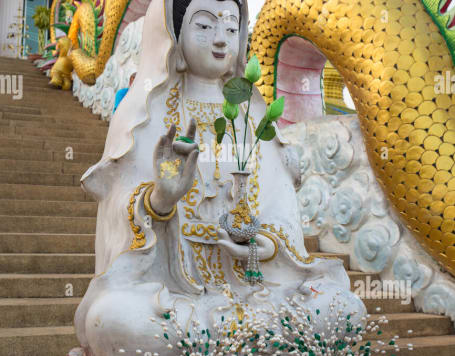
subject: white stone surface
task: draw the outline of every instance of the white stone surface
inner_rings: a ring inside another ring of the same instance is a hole
[[[450,316],[455,322],[455,280],[449,273],[442,271],[440,266],[422,248],[396,214],[379,185],[369,162],[357,116],[333,116],[313,118],[283,130],[285,137],[298,146],[301,158],[302,187],[298,193],[303,227],[305,236],[319,236],[321,250],[325,252],[345,253],[350,255],[352,269],[367,272],[377,272],[383,281],[410,281],[413,298],[417,309],[429,313],[444,314]]]

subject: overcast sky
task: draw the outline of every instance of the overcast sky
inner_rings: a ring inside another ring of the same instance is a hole
[[[253,26],[256,21],[256,17],[260,11],[265,1],[266,0],[249,0],[248,4],[249,8],[249,12],[251,24]]]

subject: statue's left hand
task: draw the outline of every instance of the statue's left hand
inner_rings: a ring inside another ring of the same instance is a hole
[[[241,245],[234,242],[231,238],[226,230],[220,228],[218,231],[218,244],[225,247],[230,255],[235,258],[242,260],[247,260],[249,252],[249,245]],[[273,255],[275,251],[275,246],[273,242],[269,239],[261,234],[257,234],[255,238],[257,245],[257,253],[259,260],[266,260],[270,259]]]
[[[157,213],[161,215],[165,215],[169,213],[173,207],[189,190],[193,185],[199,152],[197,143],[174,142],[174,138],[176,133],[176,128],[173,124],[169,129],[166,135],[161,136],[155,149],[153,160],[154,160],[155,187],[150,197],[151,208]],[[196,123],[194,119],[190,122],[186,135],[187,138],[194,141],[196,130]]]

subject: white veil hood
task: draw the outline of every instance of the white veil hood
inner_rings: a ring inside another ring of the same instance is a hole
[[[176,70],[176,61],[177,41],[174,31],[172,10],[174,0],[152,0],[145,15],[143,30],[139,68],[134,83],[117,109],[111,121],[102,158],[98,163],[88,169],[81,179],[82,186],[100,200],[107,194],[106,180],[99,177],[99,182],[97,178],[95,172],[99,170],[122,157],[134,147],[134,129],[151,119],[148,104],[151,98],[166,89],[170,81],[178,74]],[[241,0],[241,25],[239,37],[240,49],[234,75],[241,76],[245,71],[248,37],[248,0]],[[256,95],[261,94],[255,89]]]

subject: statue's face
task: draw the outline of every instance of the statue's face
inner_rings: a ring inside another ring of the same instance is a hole
[[[193,0],[187,9],[183,22],[180,37],[180,41],[182,41],[183,53],[188,66],[188,72],[204,78],[213,79],[220,78],[231,70],[234,65],[237,61],[239,50],[239,28],[240,18],[239,9],[236,3],[230,0],[225,1],[207,0]]]

